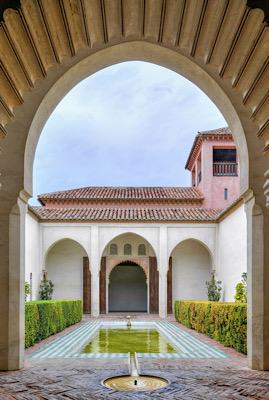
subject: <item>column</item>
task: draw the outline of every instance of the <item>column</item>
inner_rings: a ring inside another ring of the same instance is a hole
[[[1,320],[0,339],[0,370],[16,370],[23,367],[24,355],[24,308],[25,304],[24,299],[25,263],[25,224],[27,208],[27,202],[29,197],[26,192],[21,192],[19,197],[13,207],[11,211],[1,215],[1,225],[0,227],[1,235],[7,235],[1,242],[0,295],[1,299],[0,316]]]
[[[90,256],[91,284],[91,313],[93,317],[98,317],[100,312],[99,291],[99,273],[100,269],[99,250],[99,229],[97,225],[93,225],[91,229],[91,243]]]
[[[167,226],[161,226],[159,233],[159,258],[158,263],[159,277],[159,316],[164,319],[167,315],[167,276],[168,268],[167,245]]]
[[[247,241],[248,287],[248,359],[249,367],[258,370],[269,370],[269,278],[269,212],[263,204],[259,205],[253,196],[249,196],[246,200],[245,208],[247,219]]]

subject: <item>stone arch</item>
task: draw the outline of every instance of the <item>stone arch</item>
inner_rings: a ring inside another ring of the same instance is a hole
[[[133,260],[131,260],[127,258],[123,260],[119,260],[119,262],[115,262],[113,266],[112,264],[111,267],[110,271],[108,271],[108,275],[110,275],[114,268],[118,265],[125,265],[123,264],[127,263],[131,265],[138,265],[143,271],[145,275],[145,276],[147,280],[147,271],[145,267],[141,261]]]
[[[139,40],[128,43],[122,43],[100,50],[84,59],[73,66],[60,78],[53,85],[42,100],[32,120],[26,142],[24,164],[24,186],[27,191],[32,192],[32,172],[35,150],[42,130],[48,118],[62,98],[78,83],[82,80],[107,66],[126,61],[139,60],[156,64],[168,68],[190,80],[209,96],[221,111],[230,127],[237,145],[241,168],[244,173],[240,175],[241,183],[241,193],[248,189],[248,150],[243,127],[237,112],[236,108],[229,97],[219,84],[212,78],[208,72],[195,62],[169,48],[159,46],[159,44]]]
[[[172,302],[174,305],[175,300],[207,300],[206,281],[210,280],[210,274],[213,268],[212,261],[212,255],[208,247],[202,242],[198,240],[189,238],[179,242],[174,248],[171,254],[171,258],[172,290]]]
[[[3,264],[2,273],[7,277],[3,280],[1,312],[3,342],[4,350],[0,358],[0,369],[14,369],[22,366],[22,351],[11,343],[21,343],[23,320],[19,320],[18,306],[15,316],[10,314],[9,302],[19,302],[15,294],[9,292],[9,274],[19,276],[24,267],[17,261],[17,269],[12,269],[13,259],[20,260],[19,244],[10,243],[9,219],[11,211],[19,196],[24,203],[31,192],[32,157],[37,142],[31,139],[25,151],[29,129],[36,133],[32,136],[37,138],[44,122],[51,112],[51,100],[46,94],[53,97],[55,106],[59,87],[55,84],[62,78],[63,88],[68,84],[68,72],[76,74],[72,68],[84,62],[85,71],[89,75],[88,63],[92,60],[92,69],[100,67],[94,58],[99,55],[104,66],[128,59],[116,45],[130,49],[129,59],[142,59],[143,54],[149,61],[158,63],[179,72],[187,64],[186,75],[210,96],[223,113],[234,135],[241,152],[240,161],[245,166],[241,184],[242,194],[250,185],[264,217],[263,224],[262,242],[268,243],[269,221],[268,212],[265,207],[265,195],[268,203],[269,173],[268,163],[269,145],[269,101],[268,92],[269,70],[268,56],[269,50],[269,28],[264,21],[264,13],[259,9],[250,10],[245,0],[227,2],[223,0],[194,2],[188,1],[183,11],[183,2],[168,1],[146,2],[144,7],[142,2],[115,1],[111,2],[91,1],[76,1],[62,1],[62,9],[59,2],[49,0],[21,0],[20,11],[6,10],[0,32],[1,69],[0,73],[1,101],[0,110],[1,122],[0,126],[2,171],[1,180],[2,189],[0,193],[2,205],[1,224],[1,251],[0,258]],[[254,320],[259,333],[251,337],[257,350],[252,359],[252,367],[261,369],[269,368],[269,341],[265,326],[268,322],[268,316],[256,309],[269,302],[269,297],[262,289],[255,298],[257,308],[250,306],[250,315],[255,310]],[[263,280],[268,281],[269,247],[260,248]],[[249,229],[250,264],[256,248]],[[20,279],[14,279],[14,292],[23,294]],[[41,104],[43,108],[43,117],[35,118]],[[10,256],[13,246],[18,254]],[[109,53],[112,49],[119,54],[114,53],[109,60]],[[12,325],[14,329],[11,334],[7,328]],[[142,45],[143,52],[138,51]]]
[[[71,236],[61,236],[61,237],[51,240],[53,241],[48,242],[46,247],[43,249],[42,260],[42,265],[45,265],[46,258],[51,249],[60,242],[65,240],[69,240],[76,243],[81,246],[85,253],[85,256],[89,257],[88,251],[86,249],[84,245],[80,241],[75,238]]]
[[[55,242],[48,248],[44,265],[48,279],[50,279],[54,285],[53,299],[57,300],[68,299],[78,299],[83,300],[83,260],[87,255],[87,253],[83,246],[77,241],[68,238],[64,238]]]
[[[142,269],[144,272],[146,279],[147,282],[148,280],[148,262],[147,264],[146,260],[140,259],[137,257],[132,258],[130,259],[127,257],[121,257],[121,258],[117,260],[117,259],[112,260],[112,262],[107,264],[107,276],[109,281],[109,277],[114,268],[118,265],[122,265],[126,263],[131,264],[135,264],[142,268]]]
[[[124,236],[132,235],[137,238],[139,238],[144,241],[149,245],[153,252],[155,257],[157,258],[158,253],[156,247],[150,239],[150,237],[144,237],[147,235],[137,233],[136,231],[133,231],[129,226],[127,230],[126,228],[126,231],[118,233],[115,235],[111,235],[105,242],[100,250],[100,257],[104,254],[105,250],[110,244],[115,242],[118,239]],[[132,251],[137,250],[137,247],[132,246]],[[125,257],[122,251],[122,256],[127,258],[131,256],[129,255],[125,255]],[[118,256],[120,255],[119,252],[119,245],[118,248]],[[134,254],[131,254],[132,258],[134,257]]]
[[[152,292],[152,287],[154,283],[150,278],[150,271],[152,258],[156,264],[157,269],[157,259],[155,250],[151,242],[144,236],[132,231],[128,226],[128,230],[108,238],[107,239],[102,247],[101,257],[100,288],[101,314],[109,311],[109,284],[111,271],[119,264],[129,263],[138,265],[144,271],[147,288],[147,308],[150,312],[151,307],[149,302],[150,294]],[[142,242],[145,243],[149,250],[145,256],[138,255],[137,248],[138,250],[138,244]],[[119,251],[117,255],[110,255],[108,250],[111,243],[117,243]],[[126,243],[131,244],[133,251],[131,255],[125,255],[123,250]]]
[[[185,236],[185,237],[180,239],[173,247],[170,253],[169,257],[171,257],[173,252],[177,246],[189,240],[199,243],[202,246],[208,251],[211,261],[213,267],[214,265],[214,259],[215,261],[214,253],[212,248],[210,248],[209,244],[201,240],[196,237],[192,236]]]

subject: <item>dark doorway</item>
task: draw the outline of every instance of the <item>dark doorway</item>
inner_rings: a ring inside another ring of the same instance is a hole
[[[118,265],[111,271],[109,282],[109,312],[147,312],[147,286],[145,273],[141,267],[136,264],[127,263]]]

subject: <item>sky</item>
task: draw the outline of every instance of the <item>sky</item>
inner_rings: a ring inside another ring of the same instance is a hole
[[[52,113],[43,130],[37,147],[34,165],[34,195],[54,191],[86,186],[190,186],[190,173],[185,170],[185,164],[194,139],[198,131],[218,128],[226,125],[224,118],[211,100],[196,86],[178,74],[163,67],[144,62],[134,61],[117,64],[106,68],[83,80],[66,95]]]

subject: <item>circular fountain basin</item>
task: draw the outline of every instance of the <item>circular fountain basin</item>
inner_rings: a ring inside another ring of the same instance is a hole
[[[160,377],[143,375],[135,376],[125,375],[123,376],[119,376],[111,377],[106,379],[102,382],[104,386],[111,389],[121,391],[151,391],[159,389],[164,387],[168,385],[169,381],[165,379]]]

